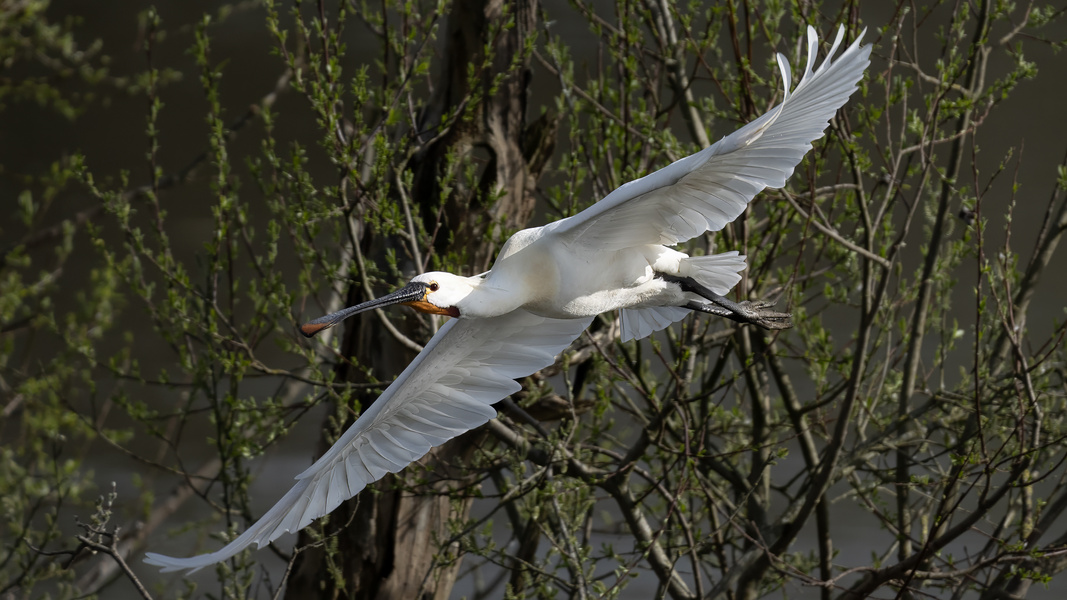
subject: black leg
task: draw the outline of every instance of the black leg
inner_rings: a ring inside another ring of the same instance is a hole
[[[710,302],[689,301],[684,307],[690,309],[727,318],[737,322],[754,324],[768,330],[780,330],[792,327],[791,314],[772,311],[768,309],[774,306],[773,302],[758,301],[754,302],[746,301],[738,303],[728,299],[714,292],[691,278],[658,273],[657,276],[666,281],[678,284],[683,291],[695,294],[704,298]]]

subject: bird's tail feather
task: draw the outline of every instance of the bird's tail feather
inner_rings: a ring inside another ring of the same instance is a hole
[[[689,277],[718,294],[724,295],[742,279],[739,273],[746,268],[745,255],[740,255],[736,250],[724,253],[705,256],[688,257],[682,260],[679,271],[682,276]]]
[[[689,277],[718,294],[724,295],[742,279],[738,273],[746,268],[745,257],[734,250],[721,254],[682,258],[679,269],[679,275]],[[666,306],[658,307],[629,308],[620,310],[620,340],[624,342],[634,339],[642,339],[677,322],[689,315],[692,311],[682,307]]]

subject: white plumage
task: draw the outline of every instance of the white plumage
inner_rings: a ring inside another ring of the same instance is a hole
[[[297,477],[294,487],[242,535],[214,553],[183,559],[149,553],[145,561],[166,571],[200,569],[233,556],[254,544],[259,548],[285,533],[298,531],[388,473],[396,473],[440,444],[497,416],[491,405],[521,389],[516,381],[549,365],[590,323],[597,313],[619,309],[623,340],[644,338],[697,310],[773,329],[789,327],[788,315],[766,311],[762,304],[734,303],[722,297],[739,281],[746,259],[735,251],[707,257],[691,257],[666,247],[721,228],[741,214],[754,196],[766,187],[781,187],[857,86],[869,61],[870,48],[854,43],[833,61],[845,31],[840,29],[826,60],[814,69],[817,35],[808,27],[808,61],[800,83],[790,92],[790,67],[782,55],[777,56],[787,92],[782,104],[706,149],[623,186],[578,215],[516,234],[506,243],[491,271],[475,278],[436,272],[419,275],[406,287],[390,295],[313,321],[301,328],[310,336],[358,312],[401,302],[422,311],[456,317],[443,326],[408,367],[320,459]]]

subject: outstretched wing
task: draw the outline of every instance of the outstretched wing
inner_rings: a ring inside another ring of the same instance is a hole
[[[808,26],[808,62],[800,82],[790,94],[790,65],[780,53],[777,58],[785,84],[786,96],[780,105],[709,147],[642,178],[625,184],[583,212],[550,225],[551,231],[566,243],[606,251],[611,251],[647,244],[673,245],[710,231],[718,231],[741,214],[755,195],[767,187],[782,187],[813,142],[822,136],[830,120],[856,88],[869,61],[870,46],[861,47],[858,39],[837,58],[833,58],[842,40],[844,29],[840,28],[826,60],[815,70],[814,65],[818,39],[814,29]]]
[[[174,558],[149,552],[144,562],[161,567],[164,572],[189,569],[194,571],[232,557],[254,543],[260,548],[287,532],[295,532],[335,509],[338,505],[384,475],[400,471],[435,447],[497,416],[491,405],[522,388],[516,381],[547,366],[590,324],[592,318],[562,320],[539,317],[521,309],[499,317],[483,319],[454,319],[442,327],[407,368],[320,459],[300,475],[292,489],[245,532],[217,552],[188,558]]]

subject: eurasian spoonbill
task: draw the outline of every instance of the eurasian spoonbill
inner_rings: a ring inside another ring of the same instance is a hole
[[[815,69],[817,33],[809,26],[806,68],[796,88],[790,92],[790,66],[783,55],[777,55],[786,93],[781,104],[712,146],[621,187],[578,215],[514,234],[503,246],[490,272],[468,278],[443,272],[423,273],[395,293],[311,321],[300,328],[309,337],[357,313],[394,304],[405,304],[423,312],[452,316],[407,368],[320,459],[297,477],[295,486],[245,532],[218,551],[189,558],[173,558],[149,552],[145,562],[170,571],[201,568],[227,559],[255,543],[259,548],[287,532],[298,531],[388,473],[400,471],[435,447],[497,416],[492,404],[522,389],[516,381],[546,367],[602,312],[620,310],[622,340],[646,337],[697,310],[776,330],[790,326],[789,315],[768,310],[764,303],[733,302],[723,297],[739,280],[746,260],[735,251],[693,258],[668,247],[710,231],[718,231],[741,214],[755,195],[766,187],[782,187],[813,142],[822,136],[831,118],[855,90],[869,61],[870,46],[861,47],[858,39],[835,59],[845,29],[840,28],[825,61]]]

